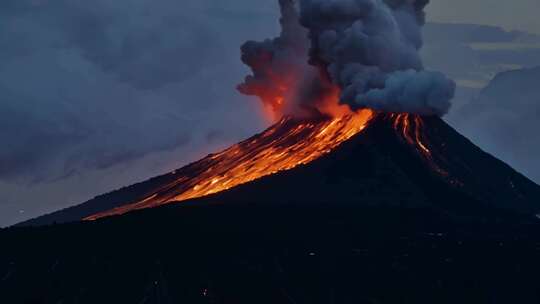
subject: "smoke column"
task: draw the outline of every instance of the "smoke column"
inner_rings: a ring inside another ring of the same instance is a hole
[[[353,110],[368,108],[380,111],[442,116],[448,112],[455,89],[455,83],[439,72],[425,71],[419,53],[422,43],[421,29],[425,22],[424,8],[429,1],[425,0],[301,0],[297,5],[291,0],[280,0],[282,33],[278,38],[261,42],[247,42],[242,48],[242,60],[254,71],[238,89],[246,94],[259,96],[265,105],[270,106],[276,114],[293,113],[299,109],[318,108],[318,103],[338,87],[339,103],[347,105]]]
[[[281,14],[280,24],[282,29],[279,37],[260,42],[248,41],[241,47],[242,61],[251,68],[253,74],[246,77],[244,82],[237,87],[242,94],[258,96],[266,108],[278,116],[293,110],[286,107],[292,107],[291,103],[303,78],[308,76],[317,74],[316,68],[308,64],[308,53],[310,46],[307,29],[300,25],[298,12],[292,0],[280,0]]]

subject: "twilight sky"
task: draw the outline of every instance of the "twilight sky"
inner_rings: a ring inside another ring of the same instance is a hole
[[[260,40],[277,34],[278,0],[244,0],[226,1],[204,0],[93,0],[2,0],[0,5],[0,137],[5,146],[0,151],[0,226],[10,225],[25,219],[82,202],[92,197],[179,167],[202,156],[256,133],[268,124],[262,117],[256,100],[241,95],[234,89],[248,71],[239,60],[239,47],[246,39]],[[436,28],[433,36],[443,40],[426,40],[426,65],[447,73],[460,83],[456,105],[468,105],[471,100],[481,99],[482,90],[497,73],[512,69],[530,68],[540,64],[540,39],[536,36],[519,35],[508,40],[508,32],[480,29],[494,35],[495,44],[472,46],[469,41],[443,39],[452,29]],[[519,0],[497,3],[491,0],[433,0],[428,10],[429,21],[494,25],[540,34],[540,22],[535,15],[540,0]],[[540,182],[540,168],[536,171],[538,160],[521,157],[509,146],[488,136],[493,126],[464,120],[458,106],[448,118],[449,122],[467,135],[473,136],[479,144]],[[540,95],[533,95],[518,105],[505,107],[505,123],[519,125],[525,117],[534,129],[538,116],[520,115],[538,107]],[[513,130],[507,141],[520,136],[521,146],[540,146],[537,133],[529,134]],[[479,111],[487,122],[492,114],[490,106],[475,107],[473,102],[468,111]],[[488,53],[479,48],[495,48]]]

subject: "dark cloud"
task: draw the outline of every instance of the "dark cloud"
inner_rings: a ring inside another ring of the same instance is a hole
[[[83,201],[94,195],[159,174],[247,136],[265,124],[256,114],[259,109],[234,90],[237,81],[246,71],[238,61],[238,46],[249,37],[270,35],[277,30],[276,13],[277,3],[272,0],[258,2],[239,0],[233,5],[217,1],[185,0],[86,1],[78,0],[0,0],[0,138],[4,147],[0,152],[0,226]]]
[[[170,1],[160,1],[159,6],[149,1],[130,2],[131,6],[126,7],[124,1],[107,1],[99,0],[90,2],[75,0],[43,1],[21,0],[18,5],[12,5],[9,0],[4,2],[3,14],[5,15],[3,37],[9,39],[12,49],[29,54],[42,51],[43,47],[62,49],[77,49],[83,58],[118,77],[118,81],[124,81],[138,88],[145,89],[154,89],[190,77],[207,64],[216,63],[217,58],[211,54],[213,49],[220,47],[217,34],[206,26],[204,20],[198,20],[187,12],[195,7],[188,2],[182,6]],[[193,60],[179,60],[186,57]]]
[[[425,21],[424,9],[428,0],[405,1],[401,0],[338,0],[334,1],[320,0],[280,0],[282,34],[275,39],[258,42],[249,41],[242,46],[242,60],[251,68],[253,72],[238,89],[245,94],[259,96],[263,102],[280,114],[284,105],[298,105],[302,108],[318,108],[316,104],[327,98],[311,98],[310,105],[303,100],[305,96],[313,96],[314,91],[330,97],[338,85],[341,90],[340,101],[354,110],[368,108],[391,112],[407,112],[428,115],[445,115],[450,107],[450,101],[454,95],[455,83],[439,72],[424,71],[419,51],[423,44],[421,29]]]
[[[158,92],[143,92],[131,86],[120,82],[82,57],[76,51],[64,49],[57,50],[45,49],[31,55],[18,57],[4,63],[0,71],[0,77],[2,101],[0,105],[2,116],[2,140],[11,147],[2,153],[2,160],[10,165],[1,168],[0,178],[9,178],[18,175],[36,180],[63,175],[67,170],[105,167],[123,159],[131,159],[156,150],[169,149],[186,142],[190,133],[181,128],[171,131],[170,126],[175,124],[186,125],[189,119],[182,116],[181,108],[171,99]],[[64,161],[61,167],[54,160]]]
[[[230,114],[219,115],[220,110],[234,106],[240,99],[234,92],[234,84],[226,79],[227,73],[239,73],[236,44],[228,47],[243,35],[234,33],[225,44],[220,34],[228,28],[221,28],[212,23],[212,19],[219,17],[233,26],[243,20],[234,21],[221,5],[203,1],[141,1],[19,0],[7,0],[0,3],[0,86],[1,139],[10,148],[0,151],[0,180],[37,181],[53,179],[89,169],[101,169],[157,151],[169,150],[185,144],[195,136],[204,136],[209,130],[231,118]],[[230,131],[238,133],[244,127],[232,125]],[[247,110],[238,110],[239,116]]]

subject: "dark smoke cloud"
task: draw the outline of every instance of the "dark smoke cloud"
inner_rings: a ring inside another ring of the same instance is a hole
[[[423,10],[428,0],[300,0],[301,23],[309,29],[312,43],[311,56],[312,62],[325,67],[333,81],[342,88],[341,101],[349,105],[354,109],[367,108],[393,112],[407,112],[428,115],[444,115],[450,108],[450,101],[454,95],[455,83],[440,73],[424,71],[419,51],[422,46],[421,28],[425,19]]]
[[[298,12],[293,0],[280,0],[281,16],[280,20],[281,30],[279,37],[265,40],[261,42],[249,41],[243,44],[241,48],[243,62],[251,68],[253,74],[246,77],[243,83],[238,86],[238,90],[244,94],[258,96],[265,105],[278,115],[296,110],[297,103],[290,101],[297,98],[299,86],[309,78],[317,78],[317,71],[315,67],[309,65],[307,56],[310,45],[307,36],[309,31],[300,25]],[[292,108],[284,108],[287,106]]]
[[[429,1],[377,0],[300,0],[298,7],[293,0],[281,0],[282,16],[281,22],[282,30],[280,37],[262,42],[247,42],[242,48],[242,59],[254,71],[239,88],[242,93],[260,96],[264,103],[273,105],[277,98],[284,95],[290,97],[291,92],[283,91],[283,83],[297,83],[285,88],[299,93],[290,98],[292,104],[305,106],[307,98],[329,89],[327,78],[341,89],[341,102],[353,109],[368,108],[391,112],[407,112],[428,115],[444,115],[450,109],[450,100],[454,97],[455,83],[440,73],[424,71],[419,53],[422,43],[421,28],[425,21],[424,8]],[[311,66],[306,65],[306,59]]]

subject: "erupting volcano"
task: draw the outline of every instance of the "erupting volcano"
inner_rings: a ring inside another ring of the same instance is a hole
[[[28,222],[34,224],[82,220],[93,220],[172,203],[190,204],[198,202],[259,202],[264,201],[297,203],[302,200],[323,203],[337,201],[368,205],[384,203],[430,206],[437,209],[453,209],[464,202],[477,206],[493,206],[531,213],[539,211],[534,200],[539,197],[538,187],[510,168],[477,148],[447,125],[440,117],[448,111],[455,87],[455,83],[440,73],[424,70],[419,53],[422,44],[421,29],[425,18],[423,9],[429,1],[381,0],[332,1],[318,0],[280,0],[282,29],[279,37],[261,42],[249,41],[242,46],[242,60],[252,71],[238,87],[239,92],[257,97],[276,123],[263,132],[225,150],[167,174],[95,199],[86,203]],[[280,181],[289,180],[291,184],[318,185],[308,189],[284,184]],[[451,198],[459,203],[442,207],[440,202]],[[349,166],[357,169],[344,175]],[[249,190],[262,186],[260,191]],[[335,177],[342,182],[331,182]]]
[[[0,232],[0,298],[5,303],[134,303],[268,304],[283,303],[313,304],[384,303],[539,303],[538,283],[540,240],[540,187],[501,161],[480,149],[441,119],[450,108],[456,84],[441,73],[424,70],[419,53],[426,0],[281,0],[280,36],[260,42],[250,41],[241,46],[242,60],[252,71],[236,89],[262,105],[273,123],[261,133],[167,174],[94,198],[88,202],[19,224],[44,227],[12,227]]]

